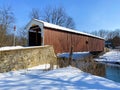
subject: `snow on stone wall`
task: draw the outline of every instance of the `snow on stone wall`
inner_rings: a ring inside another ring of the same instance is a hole
[[[57,61],[57,59],[55,55],[54,50],[52,46],[38,46],[34,47],[29,47],[21,48],[10,50],[1,50],[0,53],[0,72],[6,72],[8,71],[22,69],[32,67],[37,65],[49,63],[54,62],[54,65]]]

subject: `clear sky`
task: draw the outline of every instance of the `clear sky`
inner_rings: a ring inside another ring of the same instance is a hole
[[[111,30],[120,29],[120,0],[0,0],[0,7],[7,6],[11,6],[16,18],[16,22],[18,27],[20,27],[27,24],[29,21],[29,12],[30,12],[32,8],[36,8],[40,9],[45,7],[49,5],[50,6],[63,6],[65,9],[68,15],[70,15],[74,20],[76,24],[76,29],[82,31],[89,32],[102,29],[109,30]]]

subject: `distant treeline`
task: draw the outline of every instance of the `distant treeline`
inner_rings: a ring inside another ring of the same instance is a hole
[[[106,42],[109,42],[109,45],[111,42],[111,47],[115,48],[116,47],[120,46],[120,29],[117,29],[113,31],[104,30],[94,31],[90,33],[101,37],[105,39]]]

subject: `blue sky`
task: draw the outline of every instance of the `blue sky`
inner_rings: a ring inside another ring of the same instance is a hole
[[[30,12],[32,8],[36,8],[40,9],[45,7],[49,5],[50,6],[63,6],[65,9],[68,15],[72,17],[74,20],[76,24],[76,29],[82,31],[89,32],[102,29],[109,30],[111,30],[120,29],[120,0],[0,0],[0,7],[7,6],[11,6],[16,18],[16,23],[18,28],[19,27],[26,25],[29,21],[29,12]]]

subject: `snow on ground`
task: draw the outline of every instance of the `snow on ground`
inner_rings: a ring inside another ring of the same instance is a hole
[[[19,49],[24,48],[21,46],[8,46],[4,47],[0,47],[0,51],[6,50],[10,50]]]
[[[84,58],[90,55],[90,53],[88,52],[73,52],[73,54],[72,58],[76,60],[79,60]],[[69,53],[62,53],[57,55],[59,57],[64,57],[69,58]]]
[[[0,76],[0,90],[72,90],[89,89],[111,89],[115,90],[116,89],[120,90],[120,83],[117,83],[113,81],[100,77],[89,74],[82,71],[76,68],[70,66],[65,68],[57,69],[49,71],[43,71],[40,69],[46,66],[44,64],[43,66],[39,66],[31,69],[30,68],[26,70],[13,71],[5,73],[1,73]]]
[[[33,70],[38,69],[36,70],[41,69],[39,70],[49,69],[50,68],[50,64],[45,64],[41,65],[35,66],[31,68],[26,69],[29,70]],[[53,68],[56,69],[57,67],[57,65],[54,65]]]
[[[101,56],[97,59],[95,59],[96,61],[109,62],[111,63],[120,62],[120,51],[114,50],[110,50],[112,51],[108,52]]]

